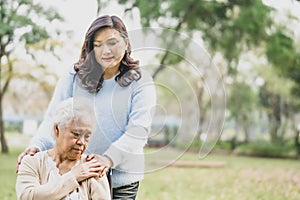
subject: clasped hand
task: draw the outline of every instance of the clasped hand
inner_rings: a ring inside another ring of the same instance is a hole
[[[101,164],[97,159],[93,158],[94,159],[89,160],[78,165],[72,168],[70,172],[75,176],[77,181],[80,182],[87,179],[92,177],[96,178],[100,176],[101,176],[100,173],[103,169],[103,167]]]
[[[97,160],[97,161],[100,165],[100,167],[98,173],[100,177],[103,177],[108,171],[111,166],[112,168],[112,163],[111,159],[106,156],[103,156],[95,154],[91,154],[86,157],[86,161],[88,162],[92,160]]]

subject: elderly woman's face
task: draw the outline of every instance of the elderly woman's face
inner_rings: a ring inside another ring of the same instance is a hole
[[[57,148],[61,150],[61,154],[71,160],[79,160],[81,156],[85,151],[89,142],[91,136],[92,130],[92,126],[89,124],[85,123],[81,121],[75,121],[77,122],[73,122],[68,126],[66,127],[61,130],[56,130],[56,144],[55,144]],[[55,127],[55,129],[58,129],[58,127]]]
[[[96,60],[102,67],[104,71],[107,68],[111,68],[118,67],[124,55],[128,45],[128,41],[123,38],[117,30],[110,28],[103,28],[96,32],[95,36],[94,37],[94,51]]]

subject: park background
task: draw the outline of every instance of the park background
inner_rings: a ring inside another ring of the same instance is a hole
[[[77,61],[85,31],[96,17],[103,14],[116,15],[122,18],[128,29],[130,39],[133,44],[133,56],[153,75],[158,95],[158,106],[146,151],[147,166],[145,180],[141,182],[138,199],[300,199],[300,167],[299,163],[300,147],[299,133],[300,129],[299,101],[300,91],[300,2],[291,0],[242,0],[238,1],[228,0],[206,1],[192,0],[185,1],[175,0],[162,1],[124,0],[115,1],[87,0],[63,0],[43,1],[23,0],[17,1],[1,0],[0,57],[1,64],[0,113],[1,148],[0,161],[0,178],[2,185],[0,191],[0,199],[16,199],[14,190],[15,178],[15,165],[18,154],[25,148],[43,117],[58,78]]]

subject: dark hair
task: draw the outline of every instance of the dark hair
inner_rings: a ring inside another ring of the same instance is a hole
[[[83,88],[87,89],[91,93],[97,93],[101,89],[103,82],[103,72],[102,68],[96,60],[94,52],[92,52],[94,48],[94,43],[93,45],[95,33],[102,28],[108,27],[117,30],[124,39],[128,39],[128,33],[124,24],[119,17],[115,16],[104,15],[94,20],[88,29],[86,33],[84,42],[82,47],[79,62],[75,63],[74,68],[81,82]],[[138,68],[139,62],[130,57],[131,51],[131,46],[128,40],[128,46],[123,58],[119,67],[119,71],[120,73],[116,76],[115,80],[119,79],[125,73],[132,68]]]

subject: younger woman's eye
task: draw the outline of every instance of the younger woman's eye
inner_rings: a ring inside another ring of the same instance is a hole
[[[118,43],[114,41],[107,43],[112,46],[116,45]]]
[[[94,47],[101,47],[103,45],[101,44],[94,44]]]

